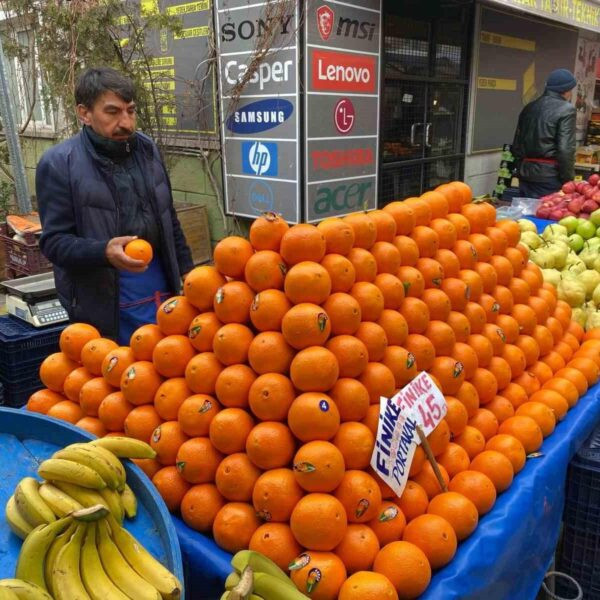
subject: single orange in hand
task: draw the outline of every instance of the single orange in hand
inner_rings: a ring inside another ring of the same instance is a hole
[[[126,244],[124,251],[126,255],[135,260],[142,261],[144,265],[148,265],[153,260],[153,250],[151,244],[145,240],[141,239],[135,239]]]

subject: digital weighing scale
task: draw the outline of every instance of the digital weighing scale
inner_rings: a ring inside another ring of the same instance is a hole
[[[0,287],[5,288],[7,294],[6,301],[6,308],[8,313],[25,321],[36,327],[42,327],[68,321],[69,317],[57,298],[53,272],[49,272],[0,282]]]

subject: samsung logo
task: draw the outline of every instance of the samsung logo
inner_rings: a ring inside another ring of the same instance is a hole
[[[292,115],[294,108],[292,103],[283,99],[266,99],[251,103],[243,107],[236,109],[228,118],[226,122],[227,128],[234,133],[247,134],[252,134],[262,132],[273,128],[283,123]]]

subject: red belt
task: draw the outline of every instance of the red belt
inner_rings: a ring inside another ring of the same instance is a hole
[[[547,164],[557,165],[558,161],[555,159],[549,158],[551,159],[539,158],[526,158],[525,157],[524,162],[529,162]]]

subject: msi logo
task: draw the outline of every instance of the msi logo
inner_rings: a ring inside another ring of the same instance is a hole
[[[317,9],[316,13],[317,17],[317,24],[320,36],[325,42],[329,38],[331,34],[333,29],[334,17],[334,11],[329,7],[324,5]]]

